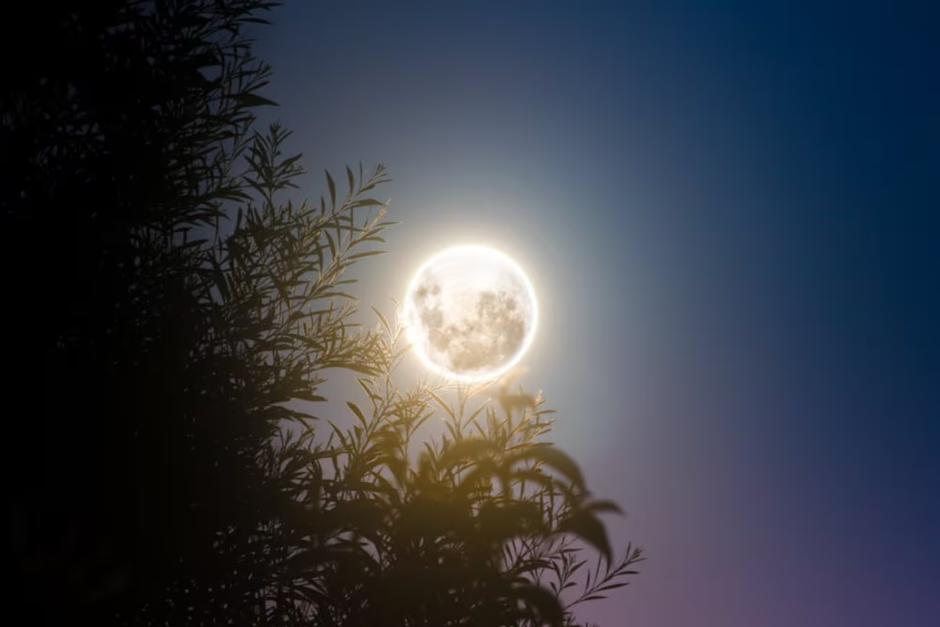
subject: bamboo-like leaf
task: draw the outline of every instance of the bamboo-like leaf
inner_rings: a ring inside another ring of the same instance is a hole
[[[576,488],[584,489],[584,477],[577,463],[568,455],[553,445],[541,445],[523,449],[512,457],[513,461],[533,460],[542,463],[565,476]]]
[[[363,427],[367,426],[367,421],[365,416],[361,410],[356,404],[351,401],[347,401],[347,405],[350,409],[355,415]]]
[[[331,204],[331,208],[335,211],[336,205],[336,193],[335,184],[333,179],[329,172],[330,171],[325,171],[325,174],[328,186],[329,195]]]
[[[601,521],[590,512],[585,510],[576,510],[558,525],[557,532],[562,533],[573,533],[587,542],[600,552],[609,564],[611,557],[611,549],[606,529]]]

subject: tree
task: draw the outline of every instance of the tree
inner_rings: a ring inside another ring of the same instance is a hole
[[[380,252],[387,207],[373,195],[388,178],[382,165],[369,172],[347,168],[340,185],[327,173],[327,193],[316,203],[287,199],[301,170],[299,156],[284,154],[288,133],[276,125],[260,133],[252,109],[271,103],[260,96],[270,70],[253,58],[244,26],[261,20],[271,3],[250,0],[179,0],[162,2],[116,2],[59,11],[19,23],[26,29],[55,25],[58,47],[39,52],[13,76],[3,102],[3,211],[7,285],[33,307],[17,309],[22,363],[39,359],[23,383],[41,373],[42,424],[28,423],[19,439],[41,449],[40,474],[10,499],[21,596],[49,618],[142,623],[266,624],[274,620],[329,625],[563,624],[573,622],[572,607],[621,585],[640,555],[632,549],[615,562],[599,514],[617,507],[592,498],[573,459],[540,441],[552,423],[540,400],[505,387],[489,402],[483,390],[460,390],[455,404],[441,388],[396,389],[393,374],[404,350],[398,328],[380,311],[375,329],[355,325],[356,302],[349,293],[351,267]],[[356,423],[346,429],[313,417],[328,370],[356,372],[365,401],[347,403]],[[581,542],[598,550],[597,570],[582,582]],[[427,440],[419,430],[434,415],[448,424],[444,436]],[[41,247],[23,233],[42,236]]]

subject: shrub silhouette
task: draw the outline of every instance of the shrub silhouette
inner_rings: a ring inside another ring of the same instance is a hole
[[[5,284],[27,307],[13,307],[14,343],[23,378],[12,383],[40,400],[41,420],[18,422],[33,473],[18,481],[8,503],[19,597],[39,619],[147,624],[486,625],[573,624],[573,608],[622,585],[641,555],[630,547],[615,560],[599,515],[618,507],[592,497],[574,460],[541,439],[552,425],[541,399],[505,385],[455,391],[423,384],[405,391],[396,386],[393,373],[404,352],[400,329],[378,310],[375,329],[358,327],[349,269],[380,251],[387,207],[374,196],[388,177],[384,168],[347,170],[339,184],[327,173],[325,195],[316,202],[293,201],[300,156],[283,153],[288,133],[276,124],[259,133],[252,109],[271,103],[260,96],[270,69],[253,57],[244,26],[261,20],[272,2],[177,0],[164,2],[108,2],[80,8],[49,7],[16,23],[38,46],[9,78],[2,104],[2,201]],[[363,394],[346,405],[354,422],[346,428],[313,417],[328,370],[355,372]],[[447,430],[434,437],[421,432],[427,421],[442,421]]]

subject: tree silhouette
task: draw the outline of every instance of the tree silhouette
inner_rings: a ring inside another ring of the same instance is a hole
[[[33,44],[9,79],[2,101],[2,203],[5,286],[22,307],[10,307],[19,374],[11,386],[37,400],[27,420],[18,420],[14,441],[24,443],[26,476],[16,481],[8,504],[18,597],[39,619],[147,624],[266,624],[277,621],[331,625],[506,625],[574,623],[573,608],[623,584],[640,556],[634,548],[615,561],[599,513],[618,510],[613,503],[593,499],[574,460],[540,440],[552,425],[541,400],[507,386],[451,391],[423,384],[406,391],[395,386],[394,371],[404,351],[398,327],[379,311],[374,329],[356,326],[349,268],[380,251],[387,207],[373,195],[387,179],[385,168],[347,170],[340,185],[328,173],[326,194],[315,203],[290,200],[300,168],[299,156],[283,153],[288,133],[276,125],[257,131],[253,109],[271,103],[260,96],[270,69],[253,57],[245,26],[262,20],[273,3],[248,0],[174,0],[162,2],[107,2],[81,7],[44,6],[15,23]],[[350,399],[351,427],[318,420],[310,413],[331,368],[356,373],[363,399]],[[443,435],[423,436],[420,428],[432,417],[447,424]],[[597,551],[595,570],[586,572],[585,545]]]

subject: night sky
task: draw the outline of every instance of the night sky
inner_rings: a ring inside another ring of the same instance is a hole
[[[344,164],[386,162],[395,180],[382,192],[391,198],[391,218],[403,222],[388,235],[390,255],[359,267],[362,299],[390,312],[420,262],[449,243],[487,243],[517,258],[533,279],[542,305],[539,333],[526,359],[525,387],[542,390],[559,415],[553,439],[580,461],[597,494],[618,500],[629,514],[610,523],[616,544],[639,543],[649,555],[632,585],[579,615],[605,624],[656,627],[940,625],[940,192],[940,6],[850,2],[836,6],[748,3],[701,6],[583,2],[548,3],[292,3],[272,13],[273,25],[259,30],[258,52],[276,71],[266,94],[281,104],[267,114],[294,131],[290,147],[305,154],[310,196],[320,196],[323,167],[339,172]]]

